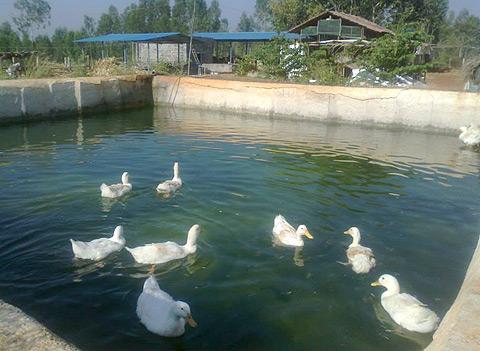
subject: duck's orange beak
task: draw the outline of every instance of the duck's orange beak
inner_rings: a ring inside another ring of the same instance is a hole
[[[190,326],[194,328],[198,326],[198,325],[194,319],[193,319],[191,315],[188,315],[186,319],[187,322]]]

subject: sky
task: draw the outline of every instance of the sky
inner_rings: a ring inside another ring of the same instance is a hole
[[[50,35],[56,27],[63,26],[74,30],[79,29],[82,25],[84,15],[88,15],[97,19],[112,3],[122,12],[125,7],[136,1],[134,0],[47,0],[51,6],[51,25],[40,32],[45,32]],[[231,32],[236,29],[242,10],[249,14],[253,14],[254,10],[255,0],[219,0],[220,5],[223,17],[226,17],[229,21]],[[450,0],[450,8],[457,12],[464,8],[468,9],[473,14],[480,16],[480,0]],[[0,23],[6,21],[11,21],[11,17],[15,14],[15,10],[13,6],[15,0],[0,0]],[[211,1],[207,0],[208,4]]]

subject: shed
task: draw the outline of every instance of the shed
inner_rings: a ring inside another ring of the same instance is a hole
[[[123,44],[123,56],[124,62],[132,60],[138,64],[149,67],[154,63],[162,61],[177,64],[186,64],[189,41],[190,37],[178,32],[164,32],[162,33],[114,33],[76,40],[75,42],[81,44],[97,43],[102,45],[102,57],[108,56],[108,47],[104,44],[109,44],[118,43]],[[213,41],[206,38],[193,38],[192,47],[198,52],[210,52],[213,45]]]
[[[376,38],[386,34],[394,34],[394,32],[375,23],[364,18],[354,15],[330,10],[313,17],[289,30],[290,33],[302,34],[308,36],[310,40],[319,42],[329,40],[357,40],[364,39],[368,40]]]

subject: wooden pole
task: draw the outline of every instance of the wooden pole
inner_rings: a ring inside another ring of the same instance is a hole
[[[196,4],[196,0],[194,0],[193,3],[193,14],[191,24],[190,36],[189,47],[188,61],[187,68],[187,75],[190,75],[191,56],[192,50],[193,35],[194,25],[195,14]]]

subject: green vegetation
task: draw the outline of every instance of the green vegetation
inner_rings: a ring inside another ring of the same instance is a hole
[[[332,85],[335,84],[344,84],[346,80],[338,74],[338,65],[334,62],[335,58],[329,55],[327,51],[323,49],[319,49],[309,54],[307,45],[290,41],[280,37],[268,43],[257,47],[249,54],[245,56],[237,63],[236,74],[240,75],[255,74],[261,77],[277,80],[290,80],[304,82],[313,79],[322,84]]]
[[[208,3],[204,0],[175,0],[172,7],[168,0],[139,0],[129,6],[121,13],[112,5],[96,20],[89,16],[85,16],[82,28],[78,31],[73,31],[63,27],[57,28],[51,36],[34,34],[49,23],[50,17],[50,6],[46,0],[16,0],[14,6],[18,13],[13,19],[17,32],[8,21],[0,24],[0,52],[11,52],[34,51],[40,53],[43,61],[48,60],[52,63],[62,63],[67,56],[74,64],[75,69],[82,73],[86,68],[81,67],[84,60],[84,54],[80,45],[73,43],[77,39],[109,33],[117,33],[128,32],[132,33],[176,31],[188,33],[193,13],[193,5],[195,1],[195,30],[200,31],[220,31],[228,29],[228,21],[221,17],[221,12],[218,0],[214,0]],[[86,53],[95,58],[101,57],[101,50],[100,46],[91,45],[86,47]],[[118,44],[105,46],[107,51],[121,57],[123,51],[122,46]],[[40,77],[45,74],[39,73]]]
[[[417,64],[415,61],[415,53],[418,47],[423,44],[431,41],[431,37],[420,28],[415,29],[407,25],[400,25],[395,28],[395,36],[391,35],[385,35],[375,40],[358,56],[358,60],[362,66],[371,71],[378,71],[377,75],[383,78],[389,79],[396,75],[411,74],[426,72],[431,65],[427,64]]]

